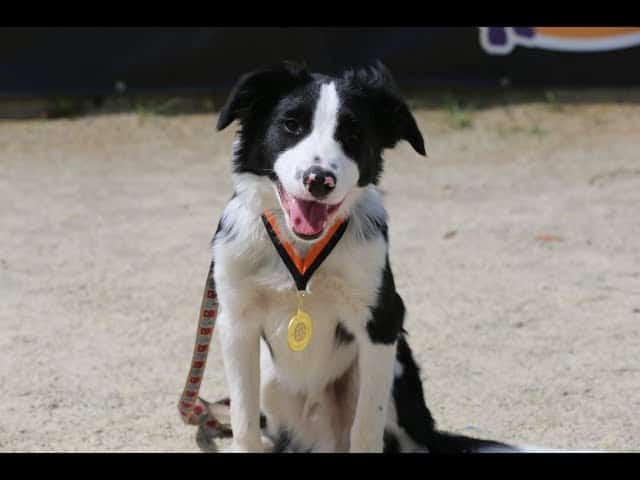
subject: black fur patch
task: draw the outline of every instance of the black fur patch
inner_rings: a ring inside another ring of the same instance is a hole
[[[237,233],[234,228],[233,223],[228,219],[224,212],[219,221],[215,232],[211,240],[210,245],[211,246],[213,245],[217,237],[223,238],[226,240],[232,240],[236,237]],[[234,199],[238,194],[234,191],[230,201]]]
[[[373,343],[393,344],[397,339],[402,329],[405,312],[404,302],[396,291],[392,272],[390,266],[389,260],[387,255],[385,268],[383,272],[383,277],[381,286],[379,290],[376,304],[370,308],[372,315],[366,326],[370,338]]]
[[[266,337],[264,330],[262,330],[261,333],[261,337],[263,341],[264,341],[268,348],[272,359],[275,361],[274,355],[272,347]]]
[[[284,453],[288,451],[291,444],[291,439],[289,434],[287,430],[281,429],[278,434],[277,438],[275,440],[273,449],[271,453]]]
[[[404,335],[400,334],[398,339],[396,359],[403,367],[402,375],[395,377],[393,387],[393,396],[396,408],[398,425],[416,442],[423,445],[429,445],[434,434],[435,423],[425,402],[419,368],[414,359]]]
[[[410,111],[389,71],[381,62],[377,61],[372,65],[347,69],[340,75],[340,80],[349,93],[346,97],[355,106],[359,101],[361,106],[366,106],[371,120],[377,142],[382,149],[392,148],[401,140],[405,140],[410,143],[414,150],[421,155],[426,155],[424,140]],[[362,116],[358,115],[357,120],[361,120]]]
[[[339,77],[338,88],[342,102],[336,138],[343,146],[345,153],[355,160],[358,165],[360,174],[358,185],[377,184],[383,171],[383,162],[382,153],[384,149],[392,148],[401,140],[407,140],[417,153],[425,156],[424,140],[408,107],[403,100],[395,83],[387,69],[378,61],[375,65],[349,69],[343,72]]]
[[[222,237],[226,241],[232,241],[236,237],[237,233],[233,227],[233,223],[223,214],[218,224],[216,231],[214,235],[214,241],[218,237]]]
[[[355,339],[354,335],[346,329],[342,323],[338,322],[336,326],[335,333],[335,343],[336,349],[343,345],[348,345],[352,343]]]
[[[385,429],[383,436],[383,453],[389,453],[391,454],[400,453],[400,447],[399,442],[396,436],[392,433]]]
[[[366,241],[371,240],[375,238],[379,235],[382,235],[386,242],[388,243],[388,227],[386,223],[378,218],[368,215],[364,215],[362,219],[362,227],[361,229],[362,239]]]
[[[274,446],[271,452],[274,453],[311,453],[312,449],[303,449],[292,440],[291,435],[289,431],[283,428],[282,427],[279,431],[278,435],[274,442]]]

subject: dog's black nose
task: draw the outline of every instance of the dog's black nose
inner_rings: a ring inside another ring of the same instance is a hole
[[[321,168],[317,166],[313,166],[305,171],[303,175],[303,182],[308,191],[316,198],[320,199],[326,197],[335,188],[336,182],[336,178],[333,172]]]

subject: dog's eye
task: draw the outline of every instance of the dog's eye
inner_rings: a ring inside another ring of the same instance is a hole
[[[302,127],[298,121],[292,118],[288,118],[290,119],[287,119],[283,122],[284,128],[287,132],[293,135],[300,135],[302,132]]]

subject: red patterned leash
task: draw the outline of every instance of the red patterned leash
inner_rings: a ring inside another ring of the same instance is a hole
[[[228,417],[229,399],[224,399],[211,404],[198,396],[205,369],[210,344],[214,329],[219,307],[213,274],[214,263],[211,261],[205,285],[201,306],[194,350],[191,365],[184,389],[178,405],[178,409],[183,420],[186,424],[198,426],[197,438],[199,443],[204,442],[208,448],[214,438],[228,437],[232,435]]]

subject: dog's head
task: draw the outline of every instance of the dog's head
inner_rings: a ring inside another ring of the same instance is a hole
[[[220,131],[237,119],[242,126],[234,154],[234,172],[251,174],[268,178],[283,210],[289,227],[296,237],[310,241],[319,238],[333,222],[346,199],[368,185],[377,183],[383,168],[382,152],[402,140],[408,141],[417,153],[426,155],[423,138],[409,109],[401,97],[389,72],[379,61],[374,66],[347,70],[335,78],[308,72],[304,66],[288,63],[248,73],[240,78],[219,115],[217,127]]]

